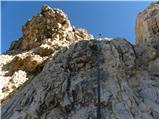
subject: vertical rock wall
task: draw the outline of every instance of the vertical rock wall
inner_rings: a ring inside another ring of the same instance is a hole
[[[148,43],[150,45],[154,45],[158,44],[159,40],[158,37],[159,39],[159,3],[157,2],[155,3],[153,3],[148,7],[144,10],[138,14],[136,22],[136,44],[140,45],[141,44]]]

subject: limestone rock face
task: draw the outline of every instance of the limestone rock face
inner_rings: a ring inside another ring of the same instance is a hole
[[[55,49],[58,49],[64,46],[70,45],[72,43],[79,40],[88,39],[93,38],[93,36],[88,34],[84,29],[78,28],[73,27],[68,19],[68,18],[65,13],[61,10],[57,9],[53,9],[48,6],[42,6],[41,11],[38,15],[35,16],[24,25],[22,29],[23,33],[23,37],[18,40],[13,42],[10,48],[10,50],[15,50],[19,49],[23,51],[24,50],[29,50],[34,48],[39,50],[42,51],[42,47],[40,48],[38,48],[42,45],[49,45],[54,50],[51,50],[50,54],[54,52]],[[46,49],[47,48],[44,48],[44,52]]]
[[[156,2],[154,3],[153,3],[147,8],[143,11],[139,13],[138,17],[137,15],[136,26],[136,43],[139,45],[143,44],[147,44],[148,42],[148,45],[157,45],[159,41],[159,13],[159,4],[160,3]]]
[[[136,66],[136,54],[133,46],[123,39],[116,39],[112,41],[104,40],[98,41],[94,40],[86,41],[81,41],[77,43],[72,45],[68,48],[65,47],[49,59],[45,65],[41,73],[34,77],[30,83],[26,85],[24,89],[17,91],[16,95],[12,97],[9,103],[2,108],[2,117],[7,118],[96,118],[97,102],[97,66],[97,61],[99,61],[99,65],[101,85],[101,118],[158,118],[158,72],[150,68],[149,69],[149,65],[140,66]],[[14,101],[14,106],[10,107],[13,103]],[[143,67],[148,67],[148,68],[144,69]],[[148,62],[148,64],[153,64],[149,62]],[[155,58],[158,59],[158,56]]]
[[[38,65],[41,65],[43,60],[41,59],[43,58],[38,55],[27,55],[21,56],[23,55],[19,56],[18,55],[13,58],[13,59],[8,65],[9,68],[15,70],[20,70],[18,69],[24,70],[30,72],[34,72],[32,71],[38,70],[36,69],[40,66]]]
[[[123,38],[117,38],[113,39],[109,38],[90,39],[93,38],[85,30],[71,27],[70,23],[65,14],[61,10],[53,9],[53,10],[47,6],[43,6],[40,14],[32,18],[23,28],[24,34],[22,38],[12,44],[12,48],[4,55],[0,55],[1,62],[0,67],[0,74],[5,84],[4,83],[1,96],[2,108],[2,118],[10,118],[29,119],[37,118],[42,119],[73,118],[93,118],[97,118],[97,108],[98,104],[97,97],[98,96],[97,89],[98,88],[97,81],[99,78],[100,82],[100,94],[101,118],[105,119],[110,118],[159,118],[159,102],[158,98],[159,82],[159,55],[157,45],[158,47],[158,42],[154,42],[153,41],[158,41],[158,36],[150,39],[146,42],[139,42],[135,45],[133,45]],[[58,38],[53,35],[57,32],[48,27],[47,29],[48,22],[43,22],[48,19],[51,20],[49,26],[53,28],[58,28],[57,33]],[[65,33],[63,37],[59,37],[62,35],[60,31]],[[146,29],[142,25],[139,29]],[[150,8],[155,5],[156,4],[151,4]],[[37,22],[37,26],[33,23]]]
[[[57,9],[53,9],[48,6],[44,5],[41,9],[41,12],[26,23],[22,28],[23,36],[17,40],[13,42],[12,43],[9,50],[6,53],[6,55],[0,55],[0,76],[2,79],[2,81],[5,81],[2,87],[3,91],[2,90],[1,100],[4,101],[7,97],[13,90],[10,86],[14,86],[14,91],[26,81],[30,78],[34,77],[43,67],[45,63],[49,57],[50,56],[63,47],[67,46],[80,40],[87,40],[93,38],[93,36],[87,33],[87,31],[81,28],[76,28],[72,26],[65,13],[61,10]],[[13,77],[14,79],[14,74],[22,74],[20,75],[19,75],[21,80],[17,79],[16,82],[11,82]],[[23,70],[24,74],[21,72],[17,72]]]
[[[28,80],[26,72],[21,70],[17,70],[19,71],[14,72],[12,76],[5,77],[1,77],[2,83],[2,92],[0,98],[2,103],[6,102],[7,100],[8,99],[9,99],[11,92],[12,94],[15,93],[16,89],[20,86],[25,82]]]

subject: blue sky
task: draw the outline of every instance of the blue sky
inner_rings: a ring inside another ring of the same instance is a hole
[[[2,29],[1,51],[4,52],[8,49],[12,41],[17,39],[21,37],[22,35],[21,29],[23,24],[34,15],[38,14],[40,11],[40,9],[43,4],[47,4],[52,7],[62,9],[68,16],[73,26],[84,28],[87,29],[89,33],[93,34],[96,37],[98,37],[98,34],[101,33],[103,38],[104,37],[109,37],[113,38],[117,37],[121,37],[125,38],[132,43],[135,43],[135,23],[137,14],[148,6],[151,2],[152,1],[128,1],[124,2],[112,1],[106,1],[100,2],[96,1],[88,2],[84,2],[80,1],[76,2],[67,2],[61,1],[53,2],[39,2],[33,1],[35,2],[28,1],[24,2],[20,1],[15,2],[15,1],[11,2],[7,1],[3,1],[1,4],[2,16],[2,20],[1,18],[2,24],[1,22],[2,26],[1,31]]]

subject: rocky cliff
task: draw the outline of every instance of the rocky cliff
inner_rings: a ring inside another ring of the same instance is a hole
[[[159,99],[158,86],[159,78],[159,68],[158,37],[159,32],[158,17],[158,2],[152,4],[138,15],[136,23],[137,38],[136,45],[133,45],[123,38],[107,39],[108,38],[95,39],[92,35],[88,34],[86,30],[72,26],[66,15],[60,9],[52,9],[47,6],[43,6],[40,13],[27,22],[23,27],[23,35],[20,39],[13,42],[9,50],[4,54],[0,55],[1,62],[0,67],[0,73],[3,83],[1,96],[2,118],[97,118],[97,107],[100,106],[100,118],[158,118],[159,112]],[[100,93],[97,92],[97,79],[100,79]],[[100,104],[98,103],[97,96],[100,95]],[[145,16],[149,16],[146,20]]]

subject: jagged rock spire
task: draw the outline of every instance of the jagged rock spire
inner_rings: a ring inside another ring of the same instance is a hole
[[[35,16],[24,25],[22,29],[23,33],[23,36],[18,41],[14,42],[13,43],[10,48],[10,50],[14,50],[18,49],[23,51],[24,50],[39,49],[40,46],[46,44],[53,48],[53,52],[56,45],[59,48],[63,46],[67,46],[72,43],[82,39],[89,39],[93,38],[92,35],[89,35],[86,30],[78,28],[73,28],[67,16],[62,10],[58,9],[53,9],[46,5],[44,5],[43,7],[42,5],[41,12],[37,15]]]

